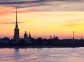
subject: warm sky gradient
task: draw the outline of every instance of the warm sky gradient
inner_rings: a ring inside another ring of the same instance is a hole
[[[31,33],[33,37],[39,37],[39,36],[48,38],[51,35],[55,35],[59,37],[60,38],[72,38],[73,30],[75,31],[75,38],[84,38],[84,7],[82,6],[84,6],[83,2],[84,4],[83,0],[79,1],[81,0],[76,1],[78,0],[70,1],[72,0],[63,1],[47,0],[42,1],[38,2],[29,2],[29,0],[25,0],[23,1],[28,1],[28,3],[14,4],[19,0],[15,1],[17,0],[7,0],[14,3],[9,4],[11,3],[5,2],[5,0],[1,0],[0,3],[1,4],[0,7],[0,37],[4,37],[6,36],[12,38],[14,33],[14,29],[15,25],[14,26],[15,20],[15,10],[14,6],[18,5],[16,6],[20,7],[18,9],[18,15],[19,27],[20,31],[20,35],[22,38],[25,31],[26,29],[26,31]],[[22,2],[20,0],[18,1]]]

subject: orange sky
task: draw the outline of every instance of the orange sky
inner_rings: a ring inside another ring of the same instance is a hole
[[[82,11],[50,11],[52,12],[48,11],[42,11],[34,9],[26,8],[21,8],[19,9],[18,10],[18,17],[19,25],[20,33],[20,37],[23,37],[23,35],[25,31],[26,29],[26,31],[31,33],[33,37],[39,37],[39,36],[48,38],[51,34],[53,36],[55,35],[59,37],[60,38],[72,38],[73,29],[75,32],[75,38],[84,38],[84,12]],[[15,18],[15,8],[9,7],[2,7],[1,5],[0,10],[0,37],[4,37],[6,36],[12,38],[14,33],[14,29],[15,25],[14,26]]]

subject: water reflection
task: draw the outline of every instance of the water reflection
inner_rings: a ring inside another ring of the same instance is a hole
[[[26,57],[28,57],[27,53],[27,49],[23,49],[15,48],[14,51],[14,62],[26,62],[24,61],[28,62],[26,59]]]
[[[14,58],[15,62],[19,62],[19,60],[21,57],[19,53],[19,49],[17,48],[15,48],[14,51]]]
[[[20,49],[16,48],[14,49],[10,49],[4,48],[6,49],[0,49],[0,62],[84,62],[84,51],[83,53],[84,49],[84,48],[46,48],[38,49],[34,48],[36,49],[31,48],[25,49]]]

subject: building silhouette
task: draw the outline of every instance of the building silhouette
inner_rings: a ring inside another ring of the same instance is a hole
[[[26,30],[24,34],[24,39],[27,39],[28,37]]]
[[[28,38],[31,39],[32,37],[29,31],[29,35]]]
[[[16,9],[16,20],[14,32],[14,37],[12,38],[16,41],[20,40],[19,39],[19,29],[18,24],[17,13],[17,7]]]
[[[28,44],[32,43],[32,37],[30,33],[30,31],[28,35],[26,31],[25,30],[24,37],[25,43],[30,43]]]
[[[74,30],[73,32],[73,41],[74,39]]]
[[[50,34],[50,39],[52,39],[52,36]]]

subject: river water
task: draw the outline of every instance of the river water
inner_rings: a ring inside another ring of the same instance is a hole
[[[82,47],[80,48],[32,48],[20,49],[16,49],[10,48],[12,49],[8,48],[0,48],[0,62],[84,62],[84,48]]]

